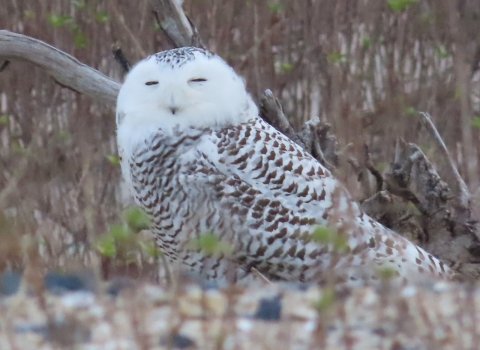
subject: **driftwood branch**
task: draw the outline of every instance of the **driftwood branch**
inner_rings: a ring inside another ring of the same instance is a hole
[[[4,30],[0,30],[0,60],[21,61],[25,61],[33,64],[44,70],[54,78],[60,84],[87,95],[100,102],[112,105],[115,104],[117,95],[120,88],[120,84],[112,80],[96,70],[82,63],[73,57],[41,41],[20,34],[14,33]]]
[[[188,18],[183,11],[180,4],[174,0],[152,0],[151,3],[158,24],[165,34],[170,40],[174,46],[178,47],[191,46],[203,47],[199,36],[196,29],[193,24]]]

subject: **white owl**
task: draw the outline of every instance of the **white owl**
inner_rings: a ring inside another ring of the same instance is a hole
[[[158,244],[169,259],[212,280],[221,281],[244,281],[249,279],[253,267],[272,280],[321,282],[332,276],[338,281],[353,285],[377,281],[379,268],[394,268],[397,281],[418,281],[429,277],[450,277],[452,273],[447,266],[420,248],[373,220],[361,211],[341,184],[331,176],[330,172],[302,148],[258,117],[258,109],[246,90],[243,80],[221,58],[202,49],[189,47],[161,52],[146,58],[132,69],[120,91],[117,103],[117,137],[123,175],[139,205],[151,215]],[[192,249],[191,239],[209,231],[233,248],[229,254],[208,254]],[[320,226],[327,226],[346,242],[346,248],[340,249],[329,243],[320,243],[312,238],[312,232]]]

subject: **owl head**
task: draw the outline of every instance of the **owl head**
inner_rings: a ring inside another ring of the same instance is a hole
[[[183,47],[154,54],[139,62],[128,74],[118,96],[117,103],[117,126],[131,128],[143,127],[150,128],[162,128],[165,132],[175,127],[205,127],[234,125],[255,118],[258,114],[258,110],[252,99],[245,89],[245,83],[226,62],[216,55],[202,49],[191,47]]]

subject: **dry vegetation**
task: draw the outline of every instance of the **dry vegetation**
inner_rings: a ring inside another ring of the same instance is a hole
[[[285,113],[296,127],[315,116],[330,124],[347,158],[363,159],[364,143],[369,144],[372,165],[381,172],[387,171],[395,150],[395,140],[399,136],[420,146],[448,183],[453,181],[444,161],[435,154],[437,149],[422,126],[417,110],[429,112],[469,187],[474,193],[479,183],[478,155],[480,118],[478,61],[480,57],[478,34],[480,7],[475,1],[410,1],[406,0],[346,1],[192,1],[184,2],[183,8],[198,29],[205,45],[227,59],[247,80],[249,89],[258,101],[264,88],[269,88],[281,99]],[[41,239],[47,254],[46,266],[53,267],[70,263],[89,266],[99,258],[92,246],[98,236],[107,231],[110,223],[118,221],[124,199],[119,188],[119,169],[116,163],[113,109],[62,87],[42,71],[20,62],[13,62],[1,74],[1,148],[0,207],[5,216],[17,215],[22,227],[14,229]],[[105,1],[100,2],[7,0],[0,17],[3,28],[44,40],[118,81],[122,80],[123,71],[111,54],[112,43],[120,45],[129,61],[135,62],[147,54],[172,47],[171,43],[155,22],[149,2]],[[364,176],[359,184],[354,168],[344,163],[336,173],[360,201],[376,193],[374,177]]]
[[[184,0],[183,8],[197,28],[204,45],[224,58],[246,78],[249,90],[258,102],[267,87],[282,101],[285,114],[297,129],[314,116],[330,124],[338,141],[336,173],[359,201],[379,195],[375,177],[364,169],[377,169],[387,181],[398,136],[418,145],[456,195],[458,182],[445,157],[424,125],[418,111],[429,112],[470,191],[473,213],[458,213],[459,205],[449,205],[455,220],[442,220],[442,224],[456,222],[462,233],[452,226],[447,235],[437,241],[428,235],[439,226],[429,226],[429,220],[441,210],[428,205],[432,198],[427,198],[413,209],[400,200],[401,209],[377,217],[396,229],[410,233],[411,237],[445,258],[448,254],[451,234],[459,235],[456,245],[467,245],[472,249],[462,263],[477,263],[478,253],[471,220],[476,218],[475,194],[480,183],[479,161],[480,99],[480,2],[472,0],[296,0],[292,1],[204,0]],[[43,71],[25,63],[13,61],[0,74],[0,268],[26,269],[31,271],[92,269],[105,279],[119,274],[152,281],[158,278],[158,258],[147,239],[131,238],[143,226],[142,219],[130,212],[121,214],[128,200],[122,191],[115,141],[115,121],[113,108],[59,85]],[[69,54],[117,81],[122,81],[123,71],[112,55],[112,44],[120,45],[126,57],[134,63],[148,54],[173,47],[156,22],[149,1],[4,0],[0,13],[1,28],[40,39]],[[406,210],[415,211],[425,207],[414,227],[399,225],[398,214]],[[383,197],[373,202],[365,201],[365,209],[375,214]],[[112,253],[111,237],[122,240]],[[438,205],[445,216],[446,205]],[[403,155],[412,150],[405,146]]]

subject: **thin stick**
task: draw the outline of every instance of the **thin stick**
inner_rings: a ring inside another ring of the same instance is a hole
[[[376,192],[380,192],[382,190],[384,181],[382,174],[375,168],[371,159],[371,154],[368,146],[365,142],[364,147],[364,156],[365,166],[370,172],[374,177],[376,181]]]
[[[468,209],[469,204],[469,200],[470,196],[468,188],[455,165],[453,160],[443,140],[431,119],[430,115],[424,112],[420,112],[421,118],[422,123],[426,128],[436,144],[442,154],[447,161],[449,171],[455,180],[455,183],[453,187],[456,191],[461,204]]]
[[[255,268],[253,266],[251,269],[251,272],[258,276],[262,281],[268,284],[272,284],[273,283]]]
[[[4,62],[0,64],[0,72],[4,71],[10,63],[10,61],[9,60],[5,60]]]

